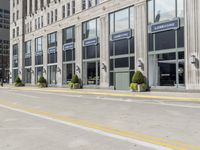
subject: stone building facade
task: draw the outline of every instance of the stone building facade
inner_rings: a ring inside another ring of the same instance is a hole
[[[11,20],[10,45],[11,49],[10,58],[10,70],[11,76],[10,83],[14,82],[18,75],[26,85],[35,85],[39,77],[43,76],[47,79],[49,86],[64,86],[70,81],[73,74],[77,74],[81,80],[83,87],[94,88],[111,88],[119,90],[128,90],[132,75],[136,70],[140,70],[146,76],[151,87],[160,88],[185,88],[189,90],[200,90],[200,71],[199,67],[200,51],[200,37],[199,26],[200,2],[196,0],[191,1],[187,0],[169,0],[169,2],[162,0],[81,0],[11,0]]]

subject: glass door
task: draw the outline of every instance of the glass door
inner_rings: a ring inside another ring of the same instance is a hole
[[[97,60],[97,62],[88,62],[87,65],[87,84],[90,85],[99,85],[100,83],[100,64]]]

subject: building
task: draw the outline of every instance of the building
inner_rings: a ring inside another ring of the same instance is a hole
[[[47,79],[49,86],[63,86],[67,84],[75,73],[79,76],[84,87],[95,88],[111,88],[119,90],[128,90],[132,76],[136,70],[141,70],[148,80],[151,87],[160,88],[170,88],[175,89],[180,88],[184,88],[188,90],[200,90],[200,70],[199,66],[200,54],[200,8],[200,1],[198,0],[133,0],[11,0],[11,21],[10,44],[11,50],[10,57],[11,61],[10,66],[12,77],[9,82],[13,83],[18,75],[25,84],[35,85],[40,76],[44,76]]]
[[[9,54],[9,50],[10,42],[9,44],[10,36],[9,38],[10,21],[10,10],[9,1],[7,0],[1,0],[0,3],[0,79],[1,81],[4,80],[4,82],[9,82],[9,63],[10,65],[9,58],[10,60]]]

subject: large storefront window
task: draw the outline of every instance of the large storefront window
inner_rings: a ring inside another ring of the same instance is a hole
[[[74,47],[75,43],[75,27],[73,26],[65,29],[63,29],[63,84],[66,84],[70,82],[72,78],[72,77],[75,73],[75,45]]]
[[[36,38],[35,41],[35,65],[42,65],[43,63],[43,37],[38,37],[40,38]]]
[[[75,43],[75,30],[74,25],[73,27],[67,28],[63,30],[63,62],[75,61],[75,45],[74,47]]]
[[[134,34],[133,36],[134,30],[134,7],[130,7],[125,9],[124,9],[110,14],[110,38],[111,36],[110,45],[110,86],[114,86],[116,90],[127,90],[129,89],[129,85],[131,81],[132,76],[134,72],[135,65],[134,60]]]
[[[53,66],[48,66],[47,71],[47,80],[49,85],[52,86],[57,84],[56,77],[57,69],[57,65],[51,65]]]
[[[84,78],[83,76],[84,82],[83,80],[84,85],[99,85],[100,83],[100,46],[99,41],[100,27],[99,18],[97,18],[83,23],[83,62],[84,62],[83,66],[84,74]]]
[[[36,67],[35,70],[35,83],[37,83],[37,82],[40,78],[41,77],[43,76],[43,67]]]
[[[16,45],[13,45],[13,68],[19,67],[18,66],[18,44],[14,44]]]
[[[17,77],[18,77],[18,69],[13,69],[12,74],[12,82],[14,83],[15,82]]]
[[[67,64],[64,64],[63,67],[63,84],[66,84],[70,82],[72,78],[72,77],[75,73],[75,63],[71,63]]]
[[[31,41],[27,41],[26,43],[25,41],[25,66],[31,66],[32,63],[30,62],[32,61],[31,56]]]
[[[48,44],[47,42],[48,46],[48,63],[57,63],[57,33],[56,32],[48,34]]]
[[[26,84],[30,84],[31,82],[31,68],[25,68],[25,82]]]
[[[185,81],[185,77],[184,50],[184,31],[183,0],[171,0],[167,1],[155,0],[150,0],[148,3],[148,11],[149,33],[148,38],[149,60],[149,82],[150,86],[165,86],[180,87],[184,86]],[[168,24],[172,24],[176,25],[172,28],[167,26]]]

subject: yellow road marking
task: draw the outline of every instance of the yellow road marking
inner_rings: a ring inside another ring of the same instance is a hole
[[[156,137],[149,135],[131,131],[127,130],[124,130],[111,127],[84,120],[67,116],[60,115],[49,112],[46,112],[41,110],[29,108],[24,106],[15,104],[4,100],[0,100],[0,105],[5,106],[9,108],[14,109],[25,112],[37,115],[43,116],[48,118],[53,119],[60,121],[67,122],[65,123],[70,123],[84,127],[92,129],[97,129],[95,130],[106,132],[104,133],[109,133],[120,136],[138,140],[153,144],[158,145],[176,150],[200,150],[200,146],[196,146],[188,144],[182,142],[169,140],[162,138]]]
[[[141,95],[132,93],[128,94],[124,93],[117,93],[101,92],[95,92],[91,91],[91,92],[86,91],[82,91],[66,90],[58,90],[46,89],[42,89],[26,88],[12,88],[16,90],[29,91],[37,91],[46,92],[63,93],[79,94],[88,95],[98,95],[105,96],[122,97],[126,97],[137,98],[150,99],[167,100],[184,101],[189,101],[200,102],[200,98],[196,98],[182,97],[163,96],[149,95]]]

